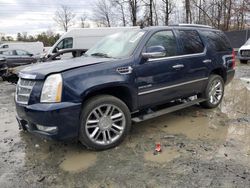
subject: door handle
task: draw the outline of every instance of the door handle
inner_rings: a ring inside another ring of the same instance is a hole
[[[211,63],[213,61],[210,59],[205,59],[207,60],[203,60],[203,63]]]
[[[172,67],[172,68],[177,69],[183,68],[185,66],[182,64],[178,64],[173,66]]]

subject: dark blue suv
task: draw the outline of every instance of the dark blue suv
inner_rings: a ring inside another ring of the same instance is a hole
[[[99,150],[111,148],[119,144],[129,132],[131,125],[131,121],[138,122],[162,115],[182,108],[197,104],[207,108],[213,108],[219,105],[223,97],[225,84],[232,80],[234,73],[235,61],[234,52],[223,32],[206,26],[196,25],[178,25],[167,27],[153,27],[123,31],[106,37],[92,48],[86,52],[84,56],[70,60],[60,61],[53,63],[43,63],[26,68],[20,72],[15,98],[17,113],[17,119],[21,128],[44,137],[62,140],[76,138],[89,148]]]

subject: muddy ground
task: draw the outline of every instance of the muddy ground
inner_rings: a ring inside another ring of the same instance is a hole
[[[220,107],[211,110],[203,109],[198,106],[192,107],[154,119],[134,125],[129,136],[119,147],[105,151],[99,152],[88,151],[78,143],[60,143],[41,139],[24,132],[19,131],[15,117],[14,96],[15,86],[0,80],[0,187],[66,187],[183,187],[250,187],[250,79],[250,65],[238,65],[235,78],[226,88],[224,99]],[[162,144],[162,154],[153,155],[154,147],[158,141]]]

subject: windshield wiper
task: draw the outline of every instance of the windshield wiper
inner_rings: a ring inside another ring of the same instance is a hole
[[[101,53],[102,52],[99,52],[91,54],[91,56],[96,56],[108,58],[113,58],[110,56],[107,55],[109,54]]]

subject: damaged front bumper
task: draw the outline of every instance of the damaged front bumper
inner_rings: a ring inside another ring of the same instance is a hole
[[[43,137],[47,139],[60,140],[66,140],[73,139],[78,137],[78,133],[80,121],[81,104],[76,103],[62,102],[63,103],[45,104],[40,103],[31,105],[23,105],[16,103],[17,116],[16,117],[20,129],[26,130],[36,135]]]

